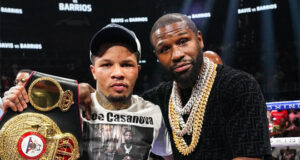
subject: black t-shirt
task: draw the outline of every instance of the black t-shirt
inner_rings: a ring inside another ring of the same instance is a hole
[[[205,159],[209,160],[216,159],[232,159],[238,157],[248,157],[269,159],[271,154],[270,139],[269,140],[268,122],[266,112],[266,105],[262,94],[258,84],[252,76],[244,72],[236,70],[224,65],[218,65],[217,70],[217,74],[207,103],[204,118],[201,135],[195,150],[189,156],[183,156],[177,149],[173,140],[172,131],[168,117],[168,105],[172,87],[172,82],[165,82],[143,94],[144,99],[148,100],[160,106],[170,135],[174,159],[178,160],[184,159],[199,160]],[[192,136],[185,135],[184,138],[189,146]]]

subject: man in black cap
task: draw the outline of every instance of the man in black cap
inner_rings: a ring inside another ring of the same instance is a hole
[[[236,70],[228,66],[214,63],[203,55],[203,51],[204,45],[201,33],[196,27],[193,21],[185,15],[176,13],[164,15],[157,20],[153,26],[150,35],[150,40],[159,61],[163,66],[172,76],[173,80],[168,82],[164,82],[154,88],[146,91],[142,97],[160,106],[162,111],[166,126],[170,134],[172,148],[174,159],[201,160],[225,160],[229,159],[240,160],[258,160],[262,159],[266,160],[271,158],[271,149],[268,128],[268,123],[264,98],[257,82],[252,76],[244,72]]]
[[[135,139],[139,142],[136,146],[147,150],[143,155],[136,157],[133,156],[132,159],[148,159],[150,151],[167,159],[172,159],[168,134],[165,127],[160,108],[156,105],[144,100],[140,97],[132,94],[133,89],[140,69],[138,62],[141,55],[141,47],[139,41],[134,33],[121,25],[113,24],[109,24],[97,32],[93,37],[90,44],[90,58],[92,63],[90,67],[93,76],[97,83],[96,91],[91,94],[91,120],[86,119],[84,114],[82,115],[83,125],[83,159],[96,159],[104,156],[107,150],[108,142],[114,142],[111,146],[109,159],[114,159],[114,149],[119,148],[124,141],[123,130],[128,129],[135,132]],[[18,92],[13,92],[16,99],[17,97],[19,102],[26,98],[18,98],[23,96],[28,96],[24,88]],[[4,103],[4,108],[14,108],[17,104],[15,99],[6,99],[10,103]]]
[[[91,137],[89,133],[94,132],[94,127],[101,124],[102,128],[106,125],[111,125],[110,130],[111,134],[110,139],[114,139],[116,142],[116,149],[120,146],[123,140],[122,130],[125,128],[130,128],[135,131],[137,141],[144,146],[137,146],[139,147],[143,147],[147,146],[148,150],[142,157],[142,159],[147,159],[151,148],[152,148],[152,152],[162,156],[166,156],[171,154],[170,148],[166,147],[168,143],[168,138],[166,130],[164,126],[161,112],[159,107],[147,101],[144,101],[142,98],[132,94],[133,89],[140,69],[138,62],[140,58],[141,50],[140,42],[139,41],[133,32],[120,25],[114,24],[109,24],[96,33],[92,39],[90,46],[90,57],[92,64],[90,67],[94,78],[97,82],[97,90],[91,95],[92,101],[92,111],[91,109],[92,120],[87,120],[84,116],[83,118],[85,135],[83,136],[88,139],[87,143],[97,139],[100,149],[105,143],[107,137],[100,136],[101,138],[93,136]],[[93,151],[87,153],[92,156]],[[133,157],[133,159],[140,159],[140,157]]]

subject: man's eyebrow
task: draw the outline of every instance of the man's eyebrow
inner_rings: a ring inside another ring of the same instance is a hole
[[[180,36],[184,35],[189,33],[186,31],[182,32],[181,32],[176,35]]]
[[[112,60],[108,59],[101,59],[100,62],[110,62]]]
[[[121,62],[125,63],[129,63],[130,61],[130,63],[135,61],[132,60],[130,59],[126,59]]]
[[[181,32],[174,34],[177,36],[182,36],[188,34],[188,32],[186,31]],[[163,43],[163,41],[159,41],[157,45],[156,46],[158,47],[162,45]],[[159,36],[158,40],[160,38]]]
[[[163,43],[163,41],[159,41],[157,45],[156,46],[158,47],[162,45]]]

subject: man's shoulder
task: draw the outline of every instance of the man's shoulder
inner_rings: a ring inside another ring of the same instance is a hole
[[[161,96],[165,94],[172,89],[172,83],[174,82],[170,81],[167,81],[169,82],[162,82],[156,86],[150,89],[145,91],[141,96],[145,98],[146,97],[151,97],[154,96],[154,97]],[[147,99],[149,98],[146,98]]]
[[[169,81],[165,82],[161,82],[156,86],[150,89],[145,91],[145,93],[153,92],[157,92],[162,91],[167,89],[171,89],[172,87],[172,85],[173,81]]]
[[[136,95],[132,95],[132,102],[136,104],[139,108],[148,109],[146,108],[157,110],[157,109],[160,110],[159,106],[149,101],[144,99],[143,97]]]
[[[239,93],[243,92],[243,93],[255,89],[255,91],[260,92],[259,85],[255,78],[251,75],[243,71],[236,69],[230,67],[225,65],[218,65],[217,71],[217,75],[214,81],[214,84],[212,90],[213,95],[215,95],[220,98],[225,99],[234,97],[239,95]]]
[[[252,75],[244,71],[237,69],[231,67],[226,65],[218,65],[217,72],[220,72],[222,75],[227,76],[237,77],[241,76],[244,77],[242,76],[249,77],[253,77]]]
[[[98,104],[100,105],[97,100],[96,95],[96,91],[92,93],[91,94],[91,105],[94,106]]]
[[[222,83],[227,83],[232,85],[233,84],[238,84],[244,81],[256,81],[254,77],[250,74],[241,70],[235,69],[229,66],[225,65],[218,65],[217,71],[217,75],[216,80],[219,80],[221,84]]]

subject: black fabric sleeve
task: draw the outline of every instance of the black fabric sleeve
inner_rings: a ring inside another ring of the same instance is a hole
[[[230,88],[228,88],[231,93],[228,97],[228,104],[226,108],[228,117],[225,130],[228,138],[228,143],[232,149],[232,153],[233,157],[254,157],[268,159],[267,157],[271,154],[270,141],[269,136],[267,114],[266,106],[264,98],[258,84],[254,78],[248,74],[244,73],[234,77],[231,82]]]

